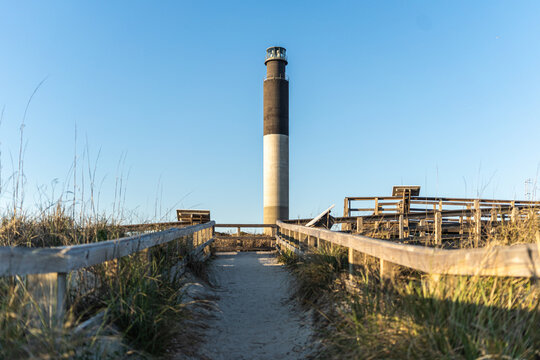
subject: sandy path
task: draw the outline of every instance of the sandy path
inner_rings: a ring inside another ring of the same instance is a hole
[[[311,330],[309,323],[296,304],[290,300],[289,287],[291,276],[282,265],[278,264],[272,252],[246,252],[244,253],[220,253],[212,263],[213,273],[219,286],[217,294],[220,298],[217,303],[220,312],[216,318],[209,321],[209,328],[206,333],[207,342],[202,346],[201,354],[211,359],[302,359],[309,350]]]

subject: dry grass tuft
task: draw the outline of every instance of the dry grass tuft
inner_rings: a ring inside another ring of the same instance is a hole
[[[325,359],[359,358],[365,359],[540,359],[540,286],[536,279],[486,277],[445,276],[438,278],[403,269],[391,283],[381,281],[379,261],[366,255],[354,278],[354,291],[347,292],[342,285],[348,277],[345,265],[345,253],[332,252],[299,259],[286,253],[280,255],[282,262],[287,263],[298,279],[298,297],[323,312],[326,320],[318,331],[324,347],[318,357]],[[508,222],[490,234],[489,245],[513,244],[527,242],[540,242],[538,218],[532,216],[517,222]],[[323,307],[316,299],[323,299],[334,306]]]
[[[173,276],[173,268],[187,253],[189,245],[163,244],[140,253],[73,272],[68,276],[68,316],[62,328],[51,328],[35,322],[30,315],[38,310],[26,290],[24,278],[12,277],[0,278],[0,358],[77,358],[109,357],[116,358],[164,354],[169,345],[178,333],[178,327],[189,315],[184,309],[178,276]],[[3,217],[0,221],[0,246],[48,247],[96,242],[125,236],[122,228],[106,220],[98,221],[90,219],[76,220],[66,214],[61,206],[57,206],[53,211],[33,217],[22,215]],[[77,325],[104,311],[105,315],[93,332],[73,334]],[[111,343],[111,334],[122,335],[109,346],[96,346],[104,336],[108,339],[106,343]],[[204,263],[199,262],[188,265],[199,273],[204,274]]]

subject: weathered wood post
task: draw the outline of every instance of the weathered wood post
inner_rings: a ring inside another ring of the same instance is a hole
[[[355,262],[354,249],[350,247],[349,246],[348,251],[349,275],[349,279],[352,280],[354,279],[355,267],[356,263]]]
[[[480,207],[479,199],[475,199],[474,202],[475,214],[474,219],[475,217],[475,247],[478,247],[481,237],[481,216],[482,218]]]
[[[345,197],[344,202],[344,208],[343,215],[344,217],[348,217],[350,216],[349,211],[349,198],[347,197]],[[342,223],[341,227],[342,229],[342,231],[346,231],[351,230],[350,227],[351,226],[347,223]]]
[[[190,252],[192,251],[194,247],[194,243],[195,239],[194,238],[195,234],[193,232],[192,234],[187,236],[186,243],[188,250],[188,252]]]
[[[65,312],[67,279],[67,273],[48,273],[44,274],[35,274],[27,275],[26,280],[26,288],[33,301],[29,311],[33,313],[31,322],[33,326],[38,327],[44,326],[49,328],[56,327],[62,327]]]
[[[515,205],[515,201],[512,201],[511,204],[511,222],[514,223],[517,221],[518,213],[518,212]]]
[[[303,239],[302,244],[303,242],[304,249],[307,250],[309,249],[309,235],[305,234],[301,234],[301,236]],[[305,236],[302,236],[303,235]]]
[[[192,247],[195,248],[198,246],[199,240],[198,236],[198,232],[194,232],[193,235],[193,242]]]
[[[212,228],[208,228],[206,229],[205,230],[205,242],[206,242],[213,238],[212,233]],[[204,249],[203,253],[208,255],[212,253],[211,246],[208,246]]]
[[[355,250],[351,247],[349,247],[348,250],[348,256],[349,270],[348,268],[349,276],[349,280],[354,281],[357,273],[359,265],[360,265],[363,254]]]
[[[374,222],[374,226],[373,230],[376,232],[380,231],[379,230],[379,228],[381,221],[376,221]]]
[[[56,318],[57,324],[61,325],[63,322],[66,308],[67,286],[67,273],[57,273],[57,293],[56,295],[57,301]]]
[[[314,250],[314,247],[316,247],[316,241],[315,237],[311,236],[308,235],[308,249],[312,251]]]
[[[241,234],[241,227],[238,226],[237,229],[237,236],[239,236],[240,238]]]
[[[356,220],[357,233],[361,234],[364,230],[364,228],[363,217],[359,216]]]
[[[460,225],[459,230],[460,240],[463,240],[463,233],[464,235],[463,226],[463,216],[459,216],[459,227]]]
[[[390,221],[386,221],[384,224],[384,228],[386,229],[386,239],[391,239],[392,234],[393,236],[393,231],[391,231],[392,227],[392,225]]]
[[[403,214],[400,214],[399,217],[399,239],[403,239],[404,237],[404,218]]]
[[[387,281],[392,281],[394,278],[396,274],[397,270],[397,265],[391,262],[381,259],[380,260],[380,269],[381,283],[383,284]]]
[[[421,282],[423,287],[431,294],[438,294],[442,284],[440,280],[441,280],[441,275],[439,274],[427,274],[422,277]]]
[[[442,216],[440,211],[436,211],[435,214],[434,224],[435,232],[435,242],[438,246],[442,244]]]
[[[409,218],[407,215],[404,220],[404,237],[407,238],[411,235],[410,234]]]

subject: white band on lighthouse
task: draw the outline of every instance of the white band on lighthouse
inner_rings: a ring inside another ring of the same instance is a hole
[[[268,134],[263,137],[263,162],[264,166],[263,173],[264,194],[263,201],[264,207],[289,207],[289,151],[288,136],[281,134]]]

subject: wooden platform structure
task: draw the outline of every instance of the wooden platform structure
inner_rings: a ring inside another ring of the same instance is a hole
[[[137,233],[144,232],[151,232],[160,231],[171,228],[179,228],[211,222],[210,215],[210,210],[192,210],[177,210],[177,217],[178,221],[168,222],[148,223],[144,223],[124,225],[120,225],[117,227],[124,231]]]
[[[416,244],[445,246],[449,248],[458,247],[459,242],[472,239],[475,246],[481,246],[483,241],[490,237],[498,234],[502,226],[508,227],[508,223],[519,223],[523,220],[536,216],[540,213],[540,201],[431,197],[419,196],[420,186],[395,186],[391,196],[359,197],[345,197],[344,203],[343,217],[334,218],[336,224],[341,224],[341,230],[345,232],[401,242],[411,241]],[[300,219],[285,222],[292,224],[305,225],[310,219]]]
[[[206,223],[210,221],[210,210],[195,210],[177,210],[177,216],[178,222],[182,223],[186,225],[193,225]]]
[[[347,197],[344,201],[344,217],[336,220],[342,224],[342,230],[368,236],[387,239],[415,239],[423,242],[441,244],[446,240],[460,240],[474,238],[477,246],[482,240],[495,233],[504,224],[510,222],[516,223],[535,215],[540,211],[540,202],[507,200],[455,198],[408,196],[392,196],[390,197]]]

